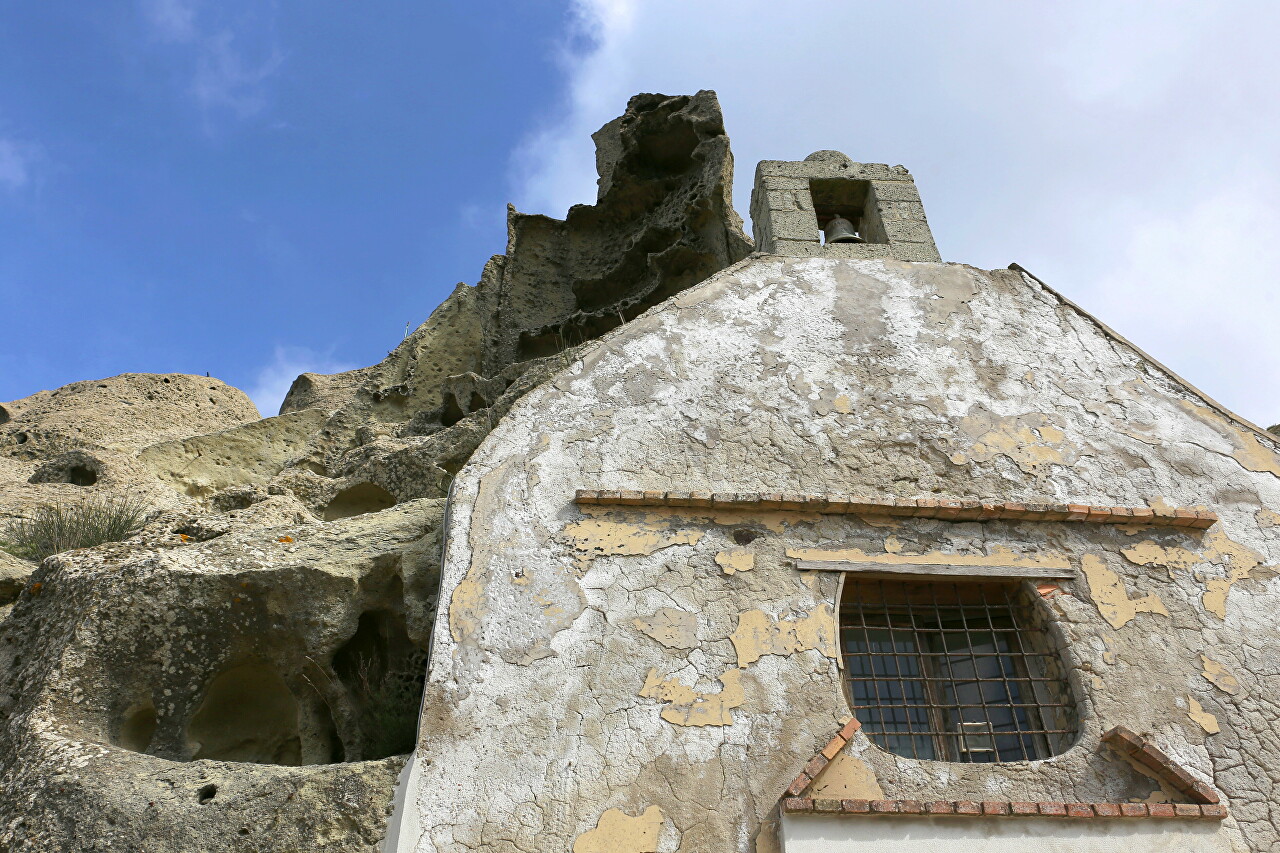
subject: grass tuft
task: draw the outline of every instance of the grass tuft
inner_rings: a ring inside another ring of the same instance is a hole
[[[388,668],[381,666],[378,660],[361,657],[356,672],[356,690],[360,713],[360,726],[364,741],[365,759],[375,759],[412,752],[416,741],[425,672],[426,654],[422,652],[411,656],[394,667]]]
[[[60,502],[38,506],[29,515],[11,520],[0,532],[0,547],[18,557],[39,562],[48,556],[70,550],[123,540],[137,533],[143,526],[147,513],[146,506],[134,498],[92,498],[64,504]]]

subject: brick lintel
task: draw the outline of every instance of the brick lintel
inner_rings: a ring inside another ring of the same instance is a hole
[[[789,814],[815,813],[888,817],[914,816],[981,817],[1004,817],[1009,818],[1042,817],[1066,819],[1116,819],[1137,818],[1223,820],[1227,815],[1226,806],[1219,804],[1074,803],[1060,802],[1002,802],[830,799],[790,796],[782,799],[782,811]]]
[[[984,521],[995,520],[1077,522],[1112,524],[1142,523],[1157,526],[1198,529],[1210,528],[1219,519],[1215,512],[1201,509],[992,502],[973,500],[875,498],[838,495],[812,495],[789,493],[729,493],[579,489],[574,500],[579,505],[628,506],[817,512],[829,514],[882,515],[933,518],[954,521]]]

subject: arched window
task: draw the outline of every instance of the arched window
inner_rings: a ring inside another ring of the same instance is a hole
[[[841,640],[847,692],[853,712],[871,741],[889,752],[912,758],[957,762],[1003,762],[1041,759],[1064,751],[1075,738],[1076,716],[1060,658],[1019,581],[893,580],[849,578],[845,585],[841,611]]]

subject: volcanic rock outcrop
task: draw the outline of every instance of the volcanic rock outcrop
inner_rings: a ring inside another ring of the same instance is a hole
[[[518,398],[570,364],[575,348],[746,256],[752,249],[730,204],[732,163],[715,94],[639,96],[597,134],[598,203],[572,208],[564,221],[509,211],[507,252],[488,261],[478,287],[460,285],[413,334],[378,365],[334,376],[302,375],[277,416],[261,420],[248,397],[214,379],[175,375],[129,375],[71,385],[0,406],[0,516],[21,516],[37,504],[95,495],[128,495],[152,508],[144,530],[128,541],[54,555],[37,566],[0,554],[0,851],[379,850],[394,787],[413,739],[439,574],[439,530],[452,477]]]

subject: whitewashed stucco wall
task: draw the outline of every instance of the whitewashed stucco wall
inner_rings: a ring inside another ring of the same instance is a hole
[[[1227,794],[1231,813],[1219,836],[1240,849],[1265,850],[1277,841],[1271,803],[1280,744],[1275,727],[1280,638],[1271,616],[1280,604],[1271,569],[1280,547],[1280,463],[1272,442],[1223,414],[1028,277],[955,265],[756,257],[727,270],[611,334],[511,411],[458,476],[452,497],[438,619],[416,760],[420,776],[405,800],[422,851],[751,851],[774,832],[770,817],[782,789],[848,715],[834,654],[836,577],[795,570],[792,558],[807,549],[850,549],[870,555],[959,554],[998,562],[1012,555],[1065,559],[1084,573],[1043,605],[1061,631],[1083,719],[1077,745],[1051,760],[997,767],[918,762],[883,753],[859,734],[851,750],[870,772],[864,786],[894,797],[1098,801],[1161,796],[1160,787],[1102,749],[1098,734],[1119,723],[1150,734],[1160,747]],[[1207,533],[1079,524],[866,519],[849,516],[575,507],[578,488],[870,495],[1131,505],[1209,506],[1223,519]]]

